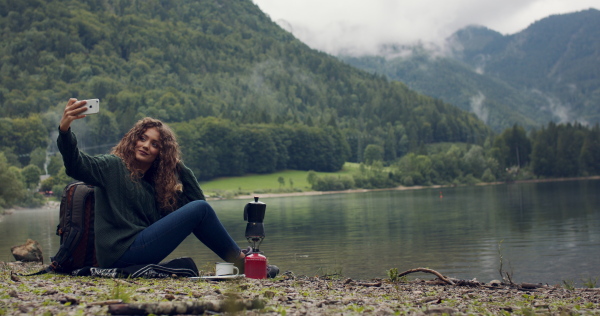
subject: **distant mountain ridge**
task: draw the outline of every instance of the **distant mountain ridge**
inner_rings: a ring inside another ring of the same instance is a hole
[[[495,130],[499,131],[514,124],[518,124],[528,128],[539,126],[549,121],[561,122],[574,121],[592,124],[600,122],[600,109],[597,105],[600,101],[600,10],[590,9],[574,13],[550,16],[534,23],[521,32],[506,36],[481,26],[470,26],[456,32],[447,40],[448,48],[444,54],[420,47],[395,47],[396,51],[409,49],[411,53],[389,58],[382,56],[338,56],[344,61],[359,68],[386,75],[391,79],[404,82],[411,88],[473,112]]]

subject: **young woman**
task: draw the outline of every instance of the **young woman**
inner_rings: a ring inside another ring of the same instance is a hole
[[[82,113],[85,102],[72,98],[67,103],[60,123],[57,144],[63,158],[67,174],[76,179],[95,186],[95,238],[97,259],[101,268],[120,268],[133,265],[158,263],[165,258],[191,233],[222,259],[234,263],[242,274],[244,254],[227,232],[208,203],[192,171],[185,166],[181,160],[179,148],[174,134],[167,125],[156,119],[145,118],[137,122],[108,155],[90,156],[78,150],[76,137],[69,127],[73,121],[85,117]]]

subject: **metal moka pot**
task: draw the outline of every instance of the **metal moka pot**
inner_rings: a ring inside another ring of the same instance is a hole
[[[247,203],[244,209],[244,220],[248,221],[245,232],[245,236],[248,241],[251,245],[254,252],[258,252],[259,245],[265,237],[265,232],[263,223],[265,215],[266,209],[266,204],[258,201],[259,197],[254,197],[254,202]]]

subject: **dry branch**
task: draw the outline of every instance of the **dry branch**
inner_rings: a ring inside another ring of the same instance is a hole
[[[398,277],[401,277],[407,275],[411,273],[420,272],[428,273],[436,275],[439,279],[450,285],[454,285],[454,283],[435,270],[424,268],[414,268],[416,269],[411,269],[406,271],[399,274],[398,273]]]

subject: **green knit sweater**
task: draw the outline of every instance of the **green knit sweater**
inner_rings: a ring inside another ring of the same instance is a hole
[[[135,181],[131,179],[130,172],[120,158],[114,155],[108,155],[90,156],[80,151],[77,147],[77,139],[71,131],[63,132],[59,130],[57,145],[62,155],[67,175],[73,178],[95,186],[95,239],[97,259],[100,267],[111,267],[114,262],[122,256],[135,239],[138,233],[161,218],[161,212],[156,200],[154,186],[146,180],[142,179]],[[178,196],[180,207],[191,201],[206,199],[192,171],[181,163],[178,167],[180,180],[183,186],[183,192]]]

